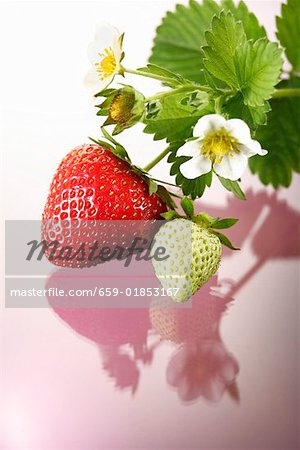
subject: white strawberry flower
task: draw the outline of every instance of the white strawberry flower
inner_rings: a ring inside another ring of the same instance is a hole
[[[258,141],[252,139],[248,125],[240,119],[233,119],[227,120],[222,116],[218,114],[211,114],[200,118],[194,128],[194,136],[198,138],[186,143],[177,151],[177,156],[186,156],[192,158],[180,165],[180,171],[185,178],[190,179],[194,179],[211,171],[212,167],[216,174],[224,178],[232,180],[238,180],[242,175],[247,167],[249,157],[257,154],[263,156],[267,154],[267,150],[262,149]]]
[[[121,62],[122,58],[122,47],[123,35],[114,27],[105,23],[97,25],[96,34],[94,40],[88,47],[88,56],[92,65],[92,67],[86,76],[85,81],[86,87],[92,91],[90,92],[94,95],[105,89],[114,79],[115,75],[122,72]]]

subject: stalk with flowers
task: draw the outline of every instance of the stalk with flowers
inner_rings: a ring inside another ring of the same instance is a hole
[[[94,40],[87,49],[92,66],[84,81],[97,101],[97,115],[102,117],[101,127],[103,138],[93,140],[95,144],[109,149],[115,157],[119,158],[146,182],[149,196],[158,196],[169,209],[159,214],[174,223],[165,223],[162,234],[171,255],[169,267],[156,266],[155,270],[164,285],[180,286],[175,301],[185,301],[217,271],[221,255],[221,243],[234,249],[233,244],[219,230],[233,225],[237,220],[214,218],[204,213],[195,215],[193,201],[203,196],[206,189],[211,187],[213,178],[218,179],[222,186],[240,199],[245,200],[240,181],[248,166],[260,179],[262,183],[288,187],[291,182],[293,172],[300,172],[300,140],[297,119],[300,109],[300,47],[293,37],[300,34],[300,5],[298,0],[290,0],[282,6],[281,17],[276,17],[278,42],[271,42],[255,15],[249,11],[243,2],[205,0],[201,3],[191,0],[188,6],[178,5],[174,12],[168,12],[157,30],[151,56],[146,67],[135,69],[126,67],[123,47],[124,35],[110,25],[99,25]],[[141,169],[132,164],[125,149],[114,137],[138,123],[144,123],[144,132],[152,135],[155,141],[167,141],[159,156]],[[173,276],[174,266],[179,253],[172,250],[171,239],[177,229],[181,230],[180,241],[188,234],[191,244],[188,255],[192,255],[188,265],[185,254],[179,257],[181,267],[188,268],[179,276]],[[164,89],[147,97],[130,85],[123,84],[127,74],[159,80]],[[166,156],[170,167],[170,174],[175,177],[174,186],[179,189],[175,192],[167,189],[168,183],[155,181],[148,172]],[[180,197],[185,216],[179,215],[173,198]],[[285,58],[291,66],[288,71],[283,70]],[[111,135],[106,129],[113,125]]]

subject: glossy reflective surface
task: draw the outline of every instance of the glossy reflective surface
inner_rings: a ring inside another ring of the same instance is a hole
[[[166,308],[165,298],[152,298],[149,308],[133,309],[81,309],[61,307],[55,300],[48,298],[50,309],[6,310],[3,332],[3,348],[5,382],[3,396],[5,430],[2,441],[5,449],[77,448],[81,449],[136,448],[159,449],[175,448],[220,449],[263,449],[267,448],[298,449],[299,413],[298,395],[299,391],[299,212],[277,195],[262,191],[256,194],[248,190],[248,202],[242,202],[229,197],[223,207],[204,206],[213,215],[239,217],[240,221],[229,233],[233,241],[241,247],[241,252],[233,253],[225,249],[219,273],[194,296],[191,309]],[[55,273],[48,283],[55,283]]]

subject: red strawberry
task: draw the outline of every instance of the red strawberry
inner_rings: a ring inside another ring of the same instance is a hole
[[[102,146],[92,144],[79,146],[74,149],[63,159],[54,176],[43,214],[43,237],[48,243],[57,240],[61,246],[71,246],[76,250],[82,242],[91,243],[100,238],[103,244],[112,244],[111,238],[114,233],[112,229],[112,221],[105,229],[102,221],[121,220],[138,220],[149,221],[161,218],[160,214],[167,210],[165,203],[155,194],[150,195],[147,182],[137,174],[129,164],[116,156],[108,149]],[[54,263],[61,266],[82,267],[90,265],[86,260],[82,262],[53,260]],[[126,236],[126,228],[130,230],[131,241],[133,236],[132,222],[124,222],[124,233]],[[115,231],[120,237],[120,221]],[[113,244],[122,244],[118,238]],[[101,238],[99,234],[99,225],[101,229]]]

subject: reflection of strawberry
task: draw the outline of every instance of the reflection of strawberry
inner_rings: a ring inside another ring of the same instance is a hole
[[[239,370],[238,362],[233,355],[229,353],[222,341],[220,330],[221,320],[233,298],[227,297],[223,298],[212,294],[211,289],[217,279],[213,279],[194,296],[191,308],[174,307],[166,297],[153,299],[150,310],[150,320],[155,332],[159,334],[162,339],[171,341],[179,345],[169,361],[166,374],[168,384],[177,390],[179,397],[182,401],[193,401],[201,397],[211,402],[219,402],[226,390],[232,398],[237,401],[239,396],[236,380]]]
[[[205,339],[217,339],[219,336],[219,327],[222,316],[227,309],[228,304],[233,300],[229,298],[224,299],[211,294],[210,290],[216,280],[215,277],[205,285],[194,297],[190,308],[176,307],[167,297],[159,298],[153,298],[149,312],[151,324],[156,333],[158,333],[162,339],[169,340],[175,343],[191,343]]]
[[[120,220],[146,220],[159,219],[161,213],[165,212],[167,208],[163,201],[155,194],[150,195],[147,182],[137,174],[129,164],[116,156],[107,148],[95,144],[78,146],[66,156],[59,166],[52,182],[43,215],[43,238],[48,242],[56,240],[62,245],[68,245],[74,248],[78,247],[80,242],[94,242],[98,237],[98,230],[91,221]],[[58,261],[58,265],[77,266],[73,262],[62,264]],[[89,265],[82,262],[81,266]]]
[[[148,343],[148,333],[150,328],[149,311],[144,307],[138,308],[122,307],[122,299],[118,308],[83,307],[82,297],[61,297],[48,294],[49,305],[58,317],[76,333],[97,345],[101,359],[103,369],[114,382],[117,388],[121,390],[130,388],[134,395],[138,386],[141,366],[151,364],[155,346]],[[72,271],[67,272],[63,269],[59,269],[55,274],[48,278],[45,288],[49,292],[52,288],[54,293],[63,288],[66,292],[71,288],[76,289],[74,277],[66,277],[66,272],[70,275]],[[146,278],[148,286],[156,286],[156,277],[149,277],[152,272],[152,266],[150,262],[132,261],[133,267],[129,267],[131,272],[138,273],[140,265],[142,265],[144,274],[149,276]],[[121,279],[125,279],[124,275],[126,271],[122,266],[121,262],[114,261],[112,264],[114,268],[112,273],[121,273]],[[114,282],[116,286],[121,286],[117,277]],[[142,283],[142,277],[136,281]],[[104,273],[109,273],[107,266]],[[83,283],[78,282],[78,288]]]

